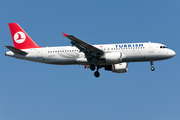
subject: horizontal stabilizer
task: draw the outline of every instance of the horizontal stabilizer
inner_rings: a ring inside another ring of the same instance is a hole
[[[15,48],[11,46],[4,46],[6,47],[11,51],[14,53],[21,54],[27,54],[27,52],[25,52],[16,48]]]

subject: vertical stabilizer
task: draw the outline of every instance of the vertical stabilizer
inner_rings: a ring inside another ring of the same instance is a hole
[[[9,26],[10,30],[14,45],[15,48],[19,49],[23,49],[36,48],[42,48],[36,44],[27,34],[17,23],[9,23]]]

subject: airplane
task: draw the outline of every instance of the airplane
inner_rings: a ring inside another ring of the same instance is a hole
[[[134,43],[112,44],[92,45],[79,39],[74,36],[63,33],[63,37],[70,38],[72,46],[45,47],[38,46],[28,35],[17,23],[8,23],[10,30],[14,46],[5,46],[11,51],[6,52],[5,55],[8,56],[25,60],[49,64],[62,65],[72,65],[76,64],[80,65],[84,65],[84,68],[89,68],[93,71],[96,69],[94,73],[95,78],[100,76],[98,69],[103,68],[108,71],[111,71],[115,73],[124,73],[128,71],[128,62],[138,62],[149,61],[151,66],[151,70],[154,71],[153,62],[155,61],[168,59],[174,57],[176,53],[164,45],[159,43],[146,42],[140,43]]]

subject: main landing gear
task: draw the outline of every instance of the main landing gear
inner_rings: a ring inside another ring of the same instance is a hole
[[[98,72],[99,68],[101,67],[97,66],[97,71],[95,72],[94,72],[94,76],[98,78],[100,75],[99,70]],[[93,72],[95,69],[96,68],[95,65],[91,64],[93,65],[90,65],[90,68]]]
[[[97,71],[95,72],[94,73],[95,77],[97,77],[97,79],[100,75],[101,74]]]
[[[91,64],[93,65],[90,65],[90,68],[93,72],[95,69],[95,65]]]
[[[151,67],[151,71],[154,71],[155,69],[153,66],[153,61],[150,61]]]

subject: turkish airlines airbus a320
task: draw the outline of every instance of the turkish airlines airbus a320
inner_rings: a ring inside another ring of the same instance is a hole
[[[94,73],[95,77],[100,77],[99,69],[104,67],[106,70],[111,71],[117,73],[123,73],[127,72],[128,65],[126,64],[129,62],[135,62],[150,61],[151,66],[151,70],[154,71],[153,63],[154,61],[168,59],[175,56],[175,52],[164,45],[159,43],[153,43],[149,42],[145,43],[132,43],[114,44],[92,45],[85,42],[77,38],[72,35],[68,35],[63,32],[64,37],[70,38],[72,46],[49,47],[41,47],[36,44],[26,33],[17,23],[9,23],[9,26],[14,45],[14,47],[10,46],[6,46],[10,51],[6,52],[5,55],[12,57],[31,61],[50,64],[63,65],[69,65],[76,64],[83,65],[87,68],[89,68],[93,71],[96,69]]]

